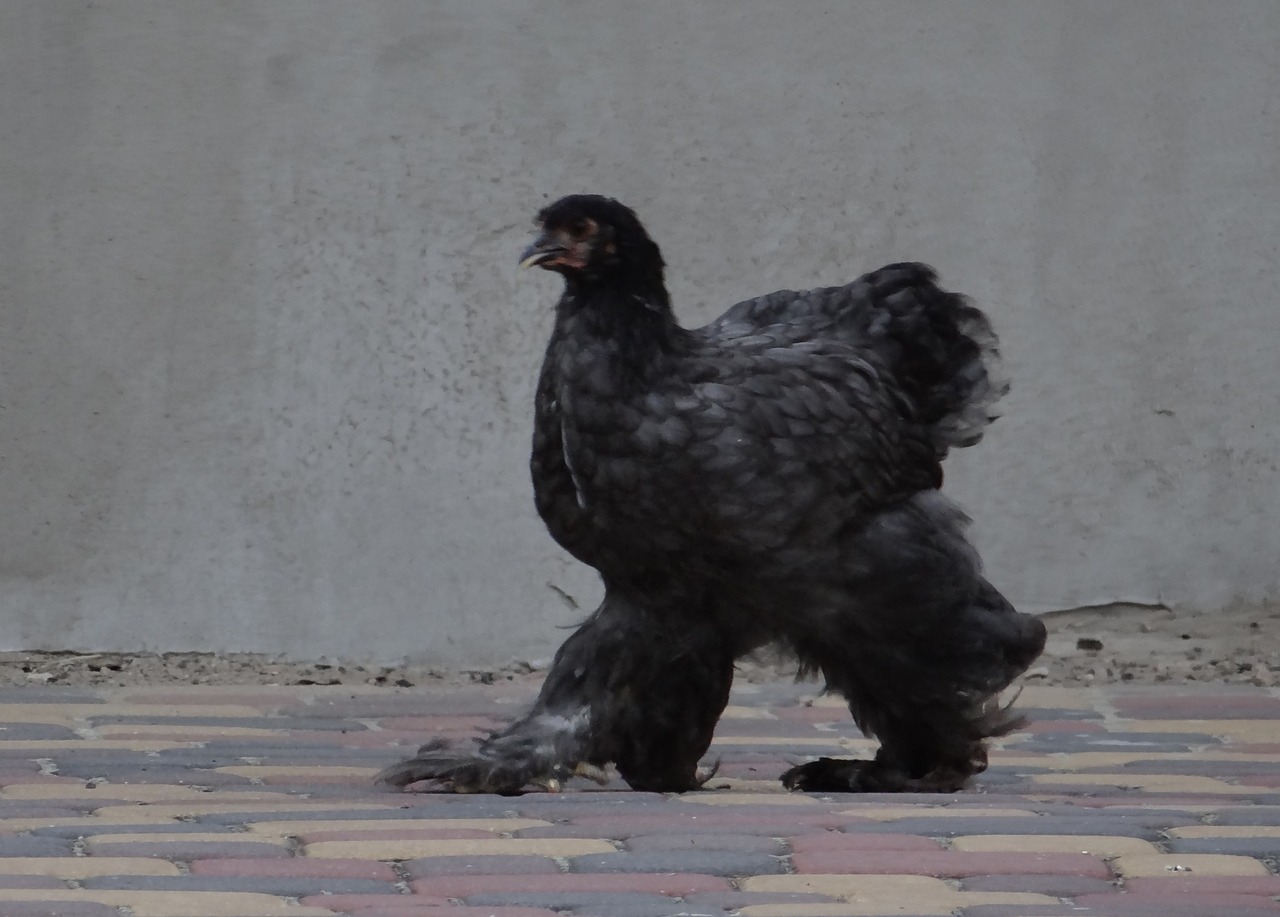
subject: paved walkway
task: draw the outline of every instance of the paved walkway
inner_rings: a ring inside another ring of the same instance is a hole
[[[811,686],[745,685],[736,689],[713,749],[724,763],[706,791],[673,798],[584,785],[521,797],[398,795],[370,787],[373,772],[428,735],[470,735],[529,699],[529,685],[504,684],[458,688],[362,689],[332,687],[75,690],[37,687],[0,689],[0,916],[327,917],[337,913],[368,917],[548,917],[562,912],[600,917],[891,915],[989,917],[1246,917],[1280,913],[1280,691],[1210,687],[1063,689],[1028,687],[1019,704],[1036,718],[1030,730],[1007,738],[971,791],[951,796],[807,796],[784,793],[775,780],[786,766],[811,755],[863,753],[868,749],[834,699],[813,698]]]

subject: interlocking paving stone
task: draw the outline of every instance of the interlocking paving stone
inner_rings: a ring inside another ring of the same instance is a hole
[[[537,687],[530,681],[407,689],[341,688],[0,689],[0,908],[1,915],[116,915],[124,907],[140,917],[261,917],[354,914],[360,917],[545,917],[568,913],[608,917],[670,917],[679,913],[755,917],[931,917],[958,913],[968,917],[1252,917],[1280,912],[1280,878],[1271,871],[1280,853],[1280,698],[1278,690],[1201,686],[1071,689],[1030,686],[1018,706],[1036,719],[1031,728],[997,743],[990,768],[965,792],[941,795],[787,794],[775,781],[789,765],[824,753],[867,756],[875,745],[859,738],[842,703],[791,683],[736,686],[709,757],[721,756],[725,765],[704,791],[680,796],[629,792],[616,778],[603,788],[576,780],[565,793],[516,797],[394,794],[372,786],[370,776],[436,732],[467,741],[521,708]]]
[[[1270,836],[1260,837],[1223,837],[1186,839],[1182,838],[1171,839],[1167,845],[1171,852],[1180,854],[1233,855],[1263,858],[1280,858],[1280,837]]]
[[[1110,818],[1103,815],[1038,817],[1033,819],[1007,817],[977,817],[960,819],[951,817],[927,817],[906,818],[891,822],[853,825],[845,829],[854,833],[918,834],[923,836],[952,838],[972,834],[1024,835],[1093,835],[1108,834],[1154,840],[1160,839],[1161,828],[1130,818]]]
[[[118,908],[105,904],[86,902],[59,902],[55,905],[44,901],[31,901],[14,900],[3,902],[5,917],[119,917],[121,912]]]
[[[1168,895],[1141,894],[1086,895],[1073,899],[1084,908],[1096,908],[1099,914],[1118,917],[1271,917],[1280,912],[1280,903],[1253,896],[1232,894],[1197,895],[1182,892]]]
[[[355,879],[325,876],[288,877],[254,876],[209,876],[205,875],[163,876],[116,875],[87,878],[79,882],[81,888],[96,889],[221,892],[256,892],[279,896],[291,896],[353,894],[397,894],[394,883],[367,879]]]
[[[269,843],[260,838],[233,834],[212,836],[183,834],[161,835],[144,834],[134,835],[93,835],[87,838],[88,852],[95,856],[141,857],[159,857],[177,861],[226,857],[232,858],[290,856],[290,850],[282,844]]]
[[[708,851],[750,853],[781,854],[785,852],[785,844],[781,839],[769,837],[747,836],[726,833],[722,834],[663,834],[633,836],[625,842],[626,849],[635,853],[664,851],[679,852]]]
[[[333,897],[318,896],[301,899],[301,904],[308,906],[331,907],[364,917],[560,917],[564,913],[542,908],[504,907],[474,908],[449,904],[440,905],[401,903],[409,900],[403,897],[399,899],[387,898],[385,903],[376,902],[371,896],[360,896],[354,901],[349,901],[349,896],[344,896],[335,901]]]
[[[1063,875],[1029,874],[1019,875],[994,874],[962,877],[959,883],[960,889],[966,891],[998,891],[1038,893],[1060,898],[1070,898],[1086,894],[1104,893],[1112,890],[1113,880],[1075,875]]]
[[[1220,876],[1264,876],[1269,874],[1267,867],[1261,862],[1248,856],[1200,854],[1127,854],[1117,857],[1111,864],[1116,873],[1123,878],[1154,877],[1186,874]]]
[[[1177,894],[1181,893],[1207,895],[1222,893],[1257,895],[1269,897],[1280,896],[1280,876],[1272,875],[1245,876],[1233,875],[1200,875],[1181,873],[1175,875],[1146,878],[1142,877],[1126,879],[1125,884],[1126,890],[1133,893],[1157,894]]]
[[[684,910],[672,898],[657,894],[625,891],[612,892],[498,892],[478,894],[463,899],[467,905],[543,907],[600,917],[672,917]],[[711,917],[721,917],[713,911]]]
[[[547,856],[525,855],[516,856],[504,855],[477,857],[447,855],[405,860],[399,866],[410,879],[416,879],[437,876],[496,875],[520,875],[561,872],[560,867],[554,858]]]
[[[667,872],[660,874],[622,872],[602,874],[558,873],[552,874],[534,874],[518,876],[443,876],[412,881],[410,887],[417,893],[448,898],[469,898],[475,895],[493,893],[576,893],[621,892],[653,893],[675,897],[701,892],[730,891],[732,886],[725,878],[690,872]]]
[[[67,904],[104,904],[113,907],[113,917],[119,917],[120,908],[128,908],[134,917],[333,917],[332,910],[309,907],[297,907],[284,898],[253,893],[125,891],[90,889],[24,889],[20,890],[0,890],[0,913],[8,914],[8,902],[46,902],[42,917],[52,914],[60,915]]]
[[[18,875],[0,875],[0,888],[66,888],[66,881],[51,876],[35,875],[28,873]]]
[[[73,849],[72,841],[58,838],[38,837],[27,834],[20,834],[13,836],[0,836],[0,858],[15,857],[54,857],[71,856]]]
[[[1110,878],[1111,872],[1101,858],[1082,853],[970,853],[954,851],[921,852],[860,850],[856,851],[817,851],[795,854],[792,858],[795,872],[801,874],[888,874],[933,876],[941,878],[962,878],[968,876],[998,874],[1033,874],[1082,876],[1105,879]]]
[[[688,871],[715,876],[736,877],[746,875],[761,875],[786,872],[786,865],[783,859],[776,855],[700,849],[615,853],[573,857],[568,860],[570,872],[579,873],[669,873]]]

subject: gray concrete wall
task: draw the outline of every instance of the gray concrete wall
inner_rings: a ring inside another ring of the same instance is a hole
[[[597,595],[592,576],[556,551],[532,511],[525,465],[531,390],[557,284],[514,267],[533,213],[546,199],[582,189],[616,195],[637,208],[667,252],[677,308],[692,322],[759,291],[839,282],[889,259],[926,259],[994,315],[1015,384],[1004,418],[982,445],[953,458],[948,487],[972,511],[993,578],[1022,606],[1035,611],[1124,601],[1204,610],[1280,599],[1277,262],[1280,213],[1280,3],[1258,2],[886,3],[277,2],[12,0],[0,7],[0,643],[5,648],[237,650],[468,662],[546,655],[577,616],[561,593],[588,607]]]

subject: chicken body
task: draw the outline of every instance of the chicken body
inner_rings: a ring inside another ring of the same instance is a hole
[[[576,195],[553,204],[538,216],[543,232],[525,260],[562,273],[566,281],[537,389],[531,467],[537,508],[553,537],[577,558],[599,570],[607,589],[603,604],[561,648],[533,710],[465,754],[434,743],[383,774],[395,786],[426,779],[443,788],[514,792],[532,783],[553,786],[574,773],[594,775],[611,762],[636,789],[681,791],[700,785],[697,767],[728,697],[734,660],[766,644],[780,645],[844,696],[859,727],[882,742],[873,761],[824,759],[791,769],[782,779],[792,789],[823,790],[954,790],[985,766],[985,739],[1016,727],[1018,720],[992,700],[1042,651],[1045,635],[1041,622],[1015,611],[983,577],[978,557],[964,537],[965,517],[941,495],[941,462],[951,447],[976,443],[1006,385],[999,376],[996,340],[983,313],[935,285],[933,271],[920,264],[891,265],[840,288],[779,292],[738,304],[703,329],[683,329],[670,311],[660,253],[630,209],[606,198]]]

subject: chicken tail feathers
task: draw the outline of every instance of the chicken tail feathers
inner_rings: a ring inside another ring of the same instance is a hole
[[[890,264],[862,278],[870,287],[871,300],[878,305],[869,330],[874,346],[893,368],[898,384],[914,404],[919,418],[925,423],[940,458],[951,448],[973,445],[982,438],[986,426],[998,416],[993,405],[1009,391],[1009,381],[1002,371],[998,339],[986,315],[958,294],[939,288],[933,268],[917,263]]]

